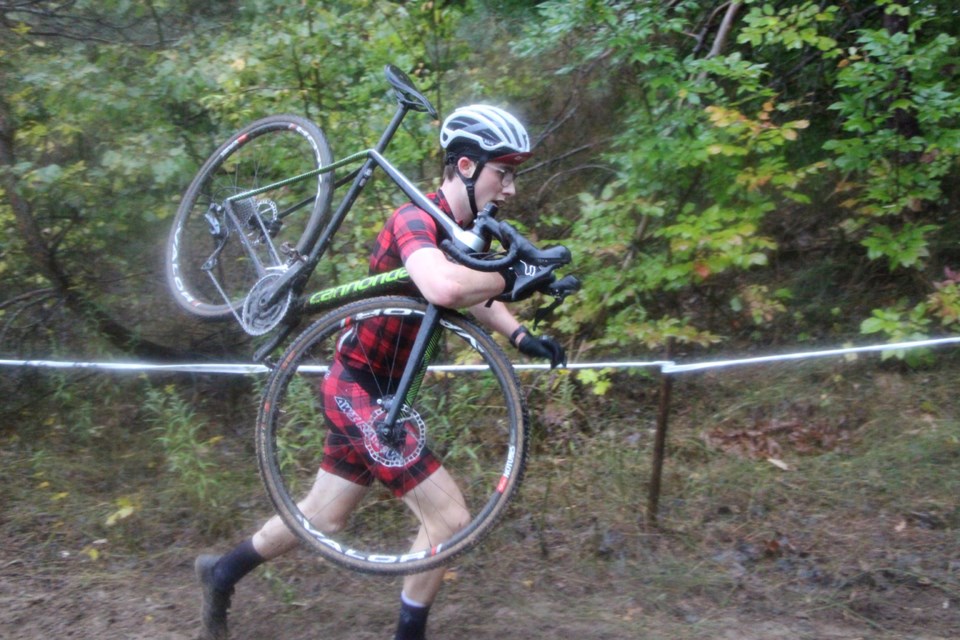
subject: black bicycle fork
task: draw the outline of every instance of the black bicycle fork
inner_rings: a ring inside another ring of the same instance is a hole
[[[405,441],[406,434],[404,424],[400,417],[404,406],[411,406],[418,393],[429,364],[435,354],[439,344],[441,333],[438,329],[441,312],[440,308],[432,304],[428,303],[419,329],[400,380],[394,393],[383,398],[381,402],[386,415],[382,423],[376,426],[377,434],[383,444],[395,448],[401,447]]]

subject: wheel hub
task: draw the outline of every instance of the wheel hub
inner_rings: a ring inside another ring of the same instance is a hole
[[[387,467],[404,467],[416,459],[424,449],[426,442],[426,426],[419,413],[409,406],[405,405],[397,419],[397,423],[392,430],[385,424],[386,412],[381,407],[372,414],[370,423],[361,426],[364,436],[364,444],[371,456],[380,464]]]

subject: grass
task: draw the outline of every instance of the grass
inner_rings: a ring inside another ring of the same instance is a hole
[[[660,509],[660,529],[649,531],[643,527],[650,454],[650,408],[630,408],[629,398],[619,404],[619,416],[604,403],[602,418],[582,424],[583,443],[574,450],[544,451],[532,463],[525,489],[525,509],[533,511],[541,547],[554,559],[574,555],[577,572],[587,563],[614,568],[620,562],[645,577],[644,592],[651,603],[703,598],[720,608],[749,594],[772,609],[796,608],[812,615],[831,615],[881,629],[900,628],[886,618],[908,619],[905,603],[914,599],[934,619],[957,624],[955,608],[941,606],[960,598],[960,578],[956,569],[960,483],[960,424],[953,389],[953,367],[912,373],[876,366],[876,362],[828,362],[719,375],[699,375],[676,381]]]
[[[534,420],[533,451],[522,492],[508,517],[479,551],[467,555],[455,567],[462,580],[476,574],[527,590],[549,584],[573,599],[592,599],[601,587],[620,583],[629,596],[616,603],[616,620],[626,621],[639,609],[687,622],[689,638],[708,637],[715,621],[734,607],[758,616],[799,615],[841,621],[880,633],[907,632],[918,624],[947,636],[960,624],[960,498],[960,410],[954,392],[958,364],[945,358],[937,368],[906,372],[875,361],[828,361],[678,377],[674,390],[658,527],[650,527],[645,516],[655,418],[656,379],[615,380],[603,398],[554,380],[529,393]],[[93,572],[104,558],[163,554],[169,547],[222,545],[250,532],[270,511],[256,474],[252,433],[257,394],[247,386],[225,392],[222,381],[172,379],[162,387],[149,380],[96,380],[96,395],[75,385],[22,408],[0,435],[3,491],[0,530],[18,551],[56,564],[67,554],[81,557]]]
[[[186,535],[193,537],[225,535],[248,523],[237,506],[255,498],[258,488],[255,464],[246,447],[234,448],[217,430],[223,427],[194,413],[176,390],[167,387],[164,398],[144,380],[114,380],[111,386],[98,379],[96,393],[74,386],[68,403],[60,393],[32,405],[2,435],[4,507],[3,529],[48,541],[42,547],[50,558],[65,554],[87,554],[92,561],[109,554],[150,553]]]

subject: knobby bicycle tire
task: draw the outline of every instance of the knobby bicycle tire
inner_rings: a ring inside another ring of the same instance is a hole
[[[356,356],[363,351],[353,339],[359,332],[370,331],[391,354],[400,352],[390,337],[419,326],[427,305],[411,298],[390,296],[358,301],[332,311],[308,327],[285,352],[267,382],[256,425],[256,448],[260,475],[277,513],[306,545],[334,563],[360,572],[397,575],[415,573],[440,566],[477,545],[494,528],[521,484],[528,454],[529,422],[525,402],[511,363],[489,334],[459,312],[443,312],[438,330],[439,337],[415,399],[404,407],[404,442],[393,448],[381,442],[376,432],[378,411],[334,383],[341,375],[328,376],[332,368],[347,360],[342,349],[350,349],[352,379],[378,394],[398,372],[382,369],[367,377]],[[350,448],[367,456],[369,466],[351,482],[339,481],[325,491],[309,492],[317,478],[331,419],[342,421],[348,415],[354,427],[348,435]],[[420,452],[428,452],[443,465],[402,500],[371,476],[380,472],[402,483],[414,475],[404,466]],[[337,519],[338,510],[351,503],[351,498],[336,491],[343,487],[362,494],[347,520]],[[447,522],[447,514],[469,514],[464,522]],[[433,528],[421,527],[422,514],[433,514]],[[452,492],[445,479],[448,473],[458,488]],[[372,483],[365,492],[357,486]],[[402,368],[402,361],[390,366]]]
[[[332,173],[326,173],[279,187],[234,203],[240,228],[220,220],[221,230],[229,234],[213,269],[203,269],[219,244],[205,216],[211,203],[221,204],[226,198],[307,173],[332,164],[332,155],[323,132],[310,121],[296,115],[276,115],[257,120],[235,133],[206,160],[183,195],[166,244],[165,271],[168,285],[179,307],[194,315],[211,320],[228,318],[241,309],[247,293],[265,274],[282,270],[286,263],[297,257],[283,246],[294,247],[299,254],[307,253],[326,221],[334,189]],[[238,236],[241,232],[249,239],[257,260],[253,260]]]

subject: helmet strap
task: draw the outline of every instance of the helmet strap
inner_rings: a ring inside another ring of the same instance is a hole
[[[474,216],[478,215],[479,210],[476,202],[475,191],[476,176],[480,174],[485,164],[485,160],[474,160],[475,166],[472,177],[468,177],[460,171],[459,164],[455,165],[456,172],[459,177],[465,186],[471,211]]]

